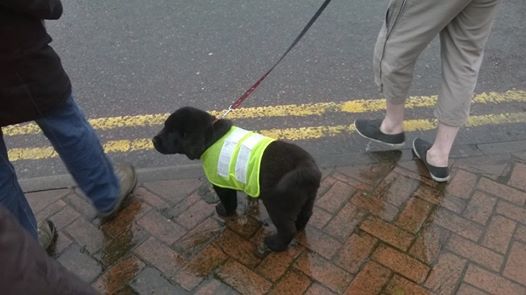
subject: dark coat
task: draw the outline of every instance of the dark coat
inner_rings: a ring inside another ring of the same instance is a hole
[[[62,66],[59,57],[49,45],[51,38],[46,31],[43,19],[58,19],[62,13],[62,5],[60,0],[0,0],[0,126],[34,120],[52,110],[66,100],[71,94],[71,85],[69,79]]]
[[[0,206],[0,293],[4,295],[32,294],[47,295],[60,295],[64,294],[87,295],[94,295],[98,293],[88,284],[78,278],[53,259],[46,254],[39,244],[18,222],[4,207]]]

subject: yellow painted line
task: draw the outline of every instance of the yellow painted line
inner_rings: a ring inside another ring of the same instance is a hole
[[[386,103],[385,99],[359,99],[341,102],[316,103],[306,104],[298,104],[244,108],[237,109],[229,114],[228,119],[245,119],[267,117],[286,117],[320,116],[329,113],[343,112],[344,113],[355,113],[374,112],[384,110]],[[91,119],[89,121],[94,128],[98,130],[105,130],[128,127],[144,127],[161,125],[168,116],[167,112],[166,114],[154,114],[130,116],[118,116],[112,117]],[[517,102],[526,102],[526,91],[516,90],[512,90],[501,93],[497,92],[490,92],[478,94],[474,98],[474,102],[480,104],[493,104]],[[4,127],[3,130],[5,136],[25,135],[36,134],[41,132],[37,125],[33,123]],[[433,107],[436,102],[437,96],[416,96],[408,99],[406,103],[406,109]],[[224,111],[211,111],[212,114],[218,115]]]
[[[279,139],[284,139],[292,141],[303,140],[311,140],[355,133],[355,127],[353,123],[348,125],[320,126],[293,128],[260,130],[262,134]],[[526,113],[522,112],[520,113],[510,113],[479,115],[470,117],[467,127],[477,127],[491,125],[497,125],[519,123],[526,123]],[[141,139],[129,140],[128,139],[109,141],[103,144],[105,151],[109,153],[124,153],[138,151],[145,151],[152,150],[153,147],[150,139]],[[8,150],[8,154],[11,161],[46,159],[58,157],[52,147],[41,147],[37,148],[14,148]],[[436,120],[419,119],[409,120],[404,122],[404,127],[407,132],[431,130],[435,128],[437,124]]]

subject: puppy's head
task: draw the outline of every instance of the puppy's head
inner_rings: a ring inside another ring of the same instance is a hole
[[[209,142],[213,134],[213,123],[215,119],[213,116],[202,110],[190,107],[184,107],[179,109],[170,115],[165,122],[163,128],[152,140],[156,150],[163,154],[184,154],[190,159],[198,159],[206,149]]]

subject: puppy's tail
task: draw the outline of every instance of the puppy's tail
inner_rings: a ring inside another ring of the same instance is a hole
[[[302,163],[292,170],[283,176],[278,183],[276,189],[280,192],[287,192],[291,187],[296,189],[299,188],[306,191],[318,190],[320,183],[322,174],[318,167],[314,162],[309,161]]]

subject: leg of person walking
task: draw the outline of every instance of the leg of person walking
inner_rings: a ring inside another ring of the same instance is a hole
[[[429,149],[426,157],[429,164],[440,167],[447,167],[450,152],[455,138],[460,128],[467,122],[473,95],[483,57],[483,53],[496,13],[499,0],[473,0],[442,30],[440,34],[442,70],[442,82],[435,115],[439,123],[437,134],[433,144]]]
[[[18,182],[15,170],[8,158],[7,150],[6,148],[1,129],[0,130],[0,204],[11,212],[12,215],[15,216],[19,223],[37,240],[37,223],[34,215]]]
[[[46,136],[50,141],[84,194],[92,201],[100,216],[104,217],[117,211],[124,200],[135,187],[137,180],[132,165],[116,165],[114,170],[101,145],[95,132],[71,96],[64,105],[36,121]]]
[[[392,0],[390,4],[384,25],[379,35],[376,46],[374,64],[376,82],[387,99],[386,116],[381,120],[356,120],[355,124],[358,132],[364,137],[399,148],[405,144],[405,136],[403,131],[404,105],[413,76],[414,66],[419,55],[435,36],[442,32],[466,9],[470,6],[473,0],[457,0],[444,2],[428,0],[420,1]],[[436,167],[428,163],[426,159],[427,151],[431,146],[420,140],[415,142],[420,150],[425,149],[419,153],[414,149],[417,156],[423,160],[435,181],[447,181],[449,175],[446,167]],[[446,150],[448,155],[455,137],[459,129],[454,126],[445,126],[441,124],[438,129],[436,148],[442,152]],[[457,112],[451,112],[438,105],[437,109],[444,117],[444,110],[449,116],[457,118]],[[435,158],[428,160],[437,165],[444,163],[434,162]],[[446,100],[442,99],[443,105],[447,105]],[[475,87],[471,87],[471,94]]]
[[[450,21],[468,4],[470,0],[457,0],[444,2],[429,0],[419,1],[397,0],[391,0],[387,11],[385,20],[377,39],[374,52],[374,67],[375,81],[387,101],[385,118],[378,120],[356,120],[355,124],[359,134],[369,139],[389,145],[395,148],[401,148],[405,143],[405,135],[403,131],[404,111],[404,105],[412,82],[415,65],[420,54]]]

